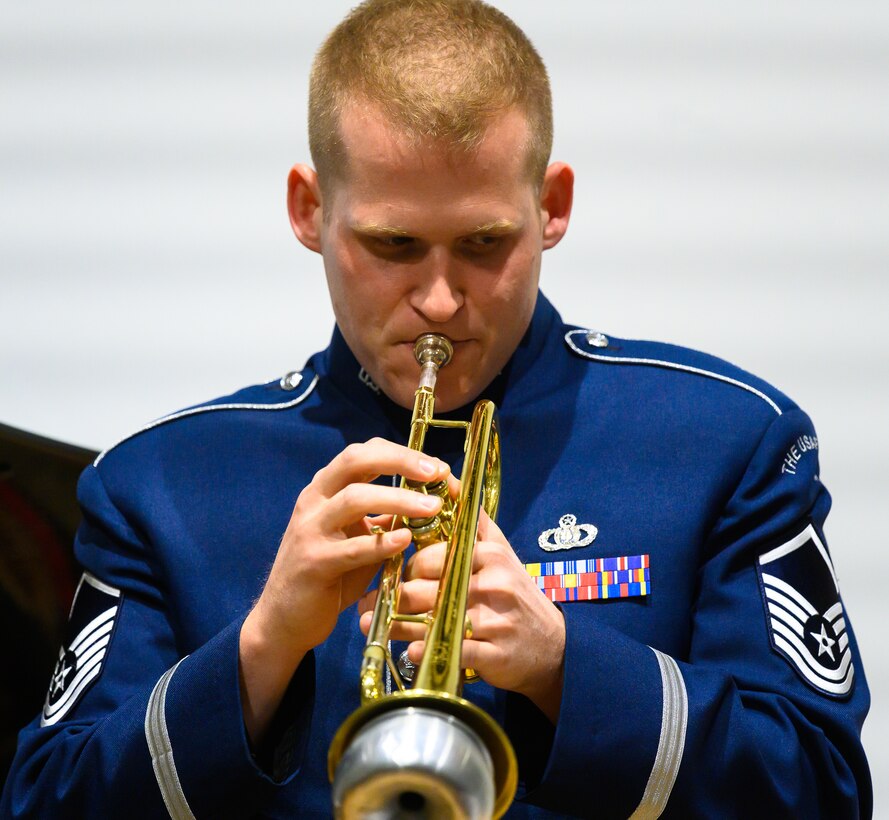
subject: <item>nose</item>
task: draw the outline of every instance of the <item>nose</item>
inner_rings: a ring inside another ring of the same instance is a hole
[[[457,283],[455,272],[451,270],[447,260],[442,259],[431,259],[418,272],[418,281],[410,296],[410,304],[430,323],[444,323],[451,319],[461,308],[465,300],[464,293]]]

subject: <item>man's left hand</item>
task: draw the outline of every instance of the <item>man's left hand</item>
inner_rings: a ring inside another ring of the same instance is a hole
[[[475,545],[467,614],[471,623],[472,637],[463,641],[462,665],[472,668],[490,685],[525,695],[555,723],[558,716],[561,697],[565,633],[564,618],[558,608],[538,590],[499,527],[482,512],[478,539]],[[421,614],[433,610],[447,545],[439,543],[425,548],[411,557],[405,569],[405,580],[402,585],[399,610],[403,613]],[[408,648],[408,656],[413,663],[420,663],[424,650],[423,637],[425,630],[422,624],[395,623],[391,635],[392,639],[412,641]],[[375,590],[359,601],[362,632],[367,633],[376,596]]]

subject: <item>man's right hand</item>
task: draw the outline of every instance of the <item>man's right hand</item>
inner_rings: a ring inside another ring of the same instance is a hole
[[[381,475],[399,475],[426,483],[447,477],[450,468],[438,459],[377,437],[365,443],[350,445],[318,472],[299,495],[272,568],[261,595],[241,628],[240,643],[241,696],[246,728],[253,745],[260,743],[294,672],[306,653],[329,637],[340,613],[363,595],[383,560],[407,548],[411,537],[406,527],[388,531],[393,516],[427,517],[440,509],[440,498],[397,487],[388,487],[370,483]],[[372,534],[374,523],[383,527],[384,534]]]

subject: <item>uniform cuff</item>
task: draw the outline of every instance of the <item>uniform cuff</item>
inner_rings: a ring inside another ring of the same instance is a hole
[[[564,678],[560,711],[548,756],[538,783],[527,780],[525,800],[551,809],[586,816],[593,813],[628,817],[641,802],[658,752],[663,716],[662,677],[657,656],[650,648],[596,621],[595,605],[576,603],[562,607],[566,626]],[[528,754],[519,752],[520,759]]]
[[[165,673],[158,682],[148,702],[145,730],[157,782],[172,817],[250,815],[297,773],[302,762],[314,698],[314,658],[310,653],[295,673],[259,758],[251,752],[243,720],[239,678],[239,638],[242,622],[240,618]]]

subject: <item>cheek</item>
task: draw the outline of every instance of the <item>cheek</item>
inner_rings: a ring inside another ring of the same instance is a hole
[[[373,290],[372,285],[373,276],[369,274],[368,266],[362,262],[360,253],[346,245],[341,245],[334,251],[324,257],[329,290],[334,301],[352,301],[365,298],[366,292]]]
[[[540,267],[541,252],[535,243],[523,242],[514,248],[504,265],[501,274],[498,278],[503,287],[507,288],[514,292],[523,292],[535,289]]]
[[[539,264],[539,260],[528,253],[519,257],[513,258],[500,274],[478,293],[479,304],[487,308],[489,312],[500,312],[497,318],[500,323],[514,323],[521,324],[529,318],[536,299]]]

